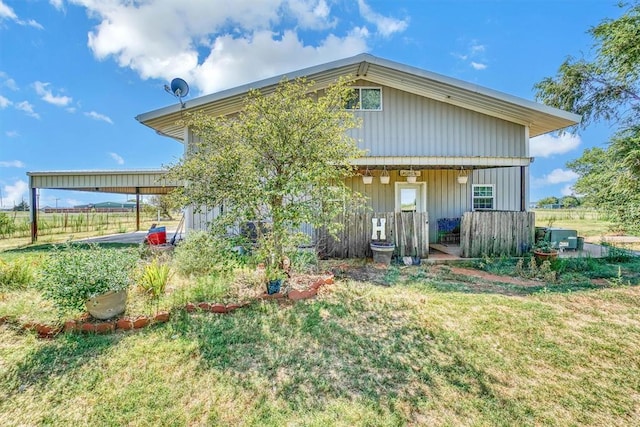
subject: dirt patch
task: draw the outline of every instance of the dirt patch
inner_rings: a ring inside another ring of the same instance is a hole
[[[511,284],[523,287],[538,287],[543,283],[540,281],[531,280],[517,277],[497,275],[481,270],[467,268],[463,268],[450,266],[445,268],[451,273],[455,274],[475,277],[484,281]],[[444,269],[440,266],[436,266],[436,271],[441,271]]]

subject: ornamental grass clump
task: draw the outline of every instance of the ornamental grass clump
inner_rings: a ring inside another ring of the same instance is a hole
[[[131,249],[103,249],[96,245],[68,245],[55,248],[50,257],[44,264],[39,280],[40,287],[44,292],[45,297],[52,300],[62,312],[70,310],[84,310],[87,299],[112,291],[126,290],[133,282],[133,273],[139,258],[137,252]]]

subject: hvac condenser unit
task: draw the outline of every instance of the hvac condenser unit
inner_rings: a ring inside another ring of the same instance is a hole
[[[547,228],[545,235],[545,240],[549,242],[553,248],[558,249],[568,249],[577,250],[577,231],[559,228]]]

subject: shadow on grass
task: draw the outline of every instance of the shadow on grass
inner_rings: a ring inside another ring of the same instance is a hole
[[[48,243],[48,244],[31,245],[14,249],[9,249],[3,252],[10,253],[28,253],[32,252],[36,253],[43,252],[49,252],[55,248],[62,248],[66,245],[65,243],[53,244]],[[140,243],[69,243],[74,247],[82,249],[88,249],[92,246],[95,247],[95,246],[106,249],[112,249],[135,248],[139,247]]]
[[[499,383],[496,378],[475,366],[466,355],[468,350],[463,339],[449,332],[427,328],[410,321],[411,315],[390,309],[378,310],[371,303],[354,300],[342,303],[317,300],[311,302],[282,305],[275,303],[255,304],[230,316],[185,316],[172,322],[168,329],[168,334],[180,334],[185,338],[198,341],[203,367],[221,372],[225,377],[257,395],[256,402],[276,400],[293,411],[320,411],[333,400],[361,401],[381,412],[394,411],[408,421],[407,404],[413,411],[439,400],[457,399],[461,401],[449,405],[463,407],[470,404],[464,400],[470,398],[474,405],[486,406],[487,412],[495,412],[497,419],[522,419],[528,417],[529,409],[499,396],[493,391]]]
[[[24,359],[19,362],[14,370],[7,371],[0,379],[0,383],[9,385],[4,391],[9,396],[33,386],[45,385],[57,378],[73,371],[93,361],[95,357],[118,342],[121,338],[121,334],[100,335],[62,334],[55,339],[48,341],[33,351],[27,354]]]

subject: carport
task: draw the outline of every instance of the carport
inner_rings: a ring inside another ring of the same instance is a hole
[[[160,195],[167,194],[182,185],[167,178],[167,170],[154,170],[101,171],[62,171],[28,172],[30,189],[30,199],[31,239],[32,243],[37,241],[38,233],[37,221],[38,217],[38,199],[37,195],[38,189],[48,189],[82,191],[136,195],[136,230],[140,230],[140,195]]]

